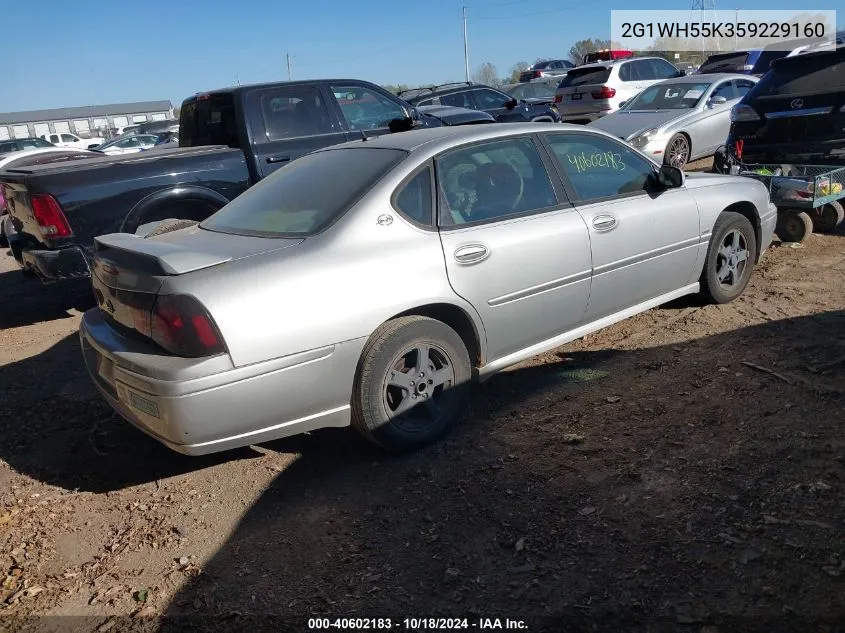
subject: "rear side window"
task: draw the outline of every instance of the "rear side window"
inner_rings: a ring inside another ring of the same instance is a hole
[[[559,85],[560,88],[599,84],[605,83],[609,78],[611,73],[611,69],[606,67],[580,68],[576,67],[568,72]]]
[[[748,52],[741,52],[737,53],[731,53],[711,56],[699,67],[699,74],[726,72],[742,72],[749,56]]]
[[[673,78],[678,76],[679,72],[678,68],[666,61],[658,59],[653,59],[649,61],[656,78],[661,79]]]
[[[262,91],[257,94],[267,140],[273,141],[282,139],[332,133],[334,131],[328,108],[322,96],[319,86],[306,84],[275,88]]]
[[[832,55],[823,55],[814,59],[808,56],[797,56],[775,65],[748,93],[749,98],[768,97],[776,97],[790,95],[803,95],[845,92],[845,57],[840,52]]]
[[[306,236],[319,232],[343,214],[380,179],[408,154],[402,150],[359,147],[322,151],[307,155],[288,164],[247,190],[202,223],[201,227],[209,230],[227,233],[273,237]]]
[[[439,96],[439,104],[441,105],[466,108],[471,109],[476,109],[470,98],[470,95],[468,91],[463,91],[457,93],[447,94]]]
[[[431,194],[432,184],[431,168],[426,167],[416,175],[399,190],[394,199],[394,205],[401,213],[417,223],[427,225],[431,224],[432,214],[432,198]]]
[[[2,143],[0,146],[0,153],[6,153],[16,151],[17,147],[15,143]]]
[[[225,145],[236,149],[240,146],[235,118],[234,97],[232,93],[219,93],[192,98],[184,103],[180,112],[180,145],[186,147],[216,145]]]

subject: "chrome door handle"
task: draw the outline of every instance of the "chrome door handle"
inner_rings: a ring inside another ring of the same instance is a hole
[[[610,215],[598,215],[593,218],[592,223],[594,228],[598,231],[608,231],[612,229],[617,225],[617,221],[615,217]]]
[[[454,257],[457,262],[464,264],[476,263],[485,260],[489,255],[489,251],[486,246],[479,244],[469,244],[458,247],[454,253]]]

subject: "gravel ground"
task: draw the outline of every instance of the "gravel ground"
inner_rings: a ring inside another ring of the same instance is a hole
[[[469,617],[469,627],[486,617],[523,619],[531,631],[845,631],[845,440],[842,431],[845,384],[845,235],[813,235],[801,248],[773,247],[759,266],[745,295],[728,306],[702,306],[693,299],[669,304],[532,360],[475,388],[468,417],[444,442],[408,457],[386,457],[345,429],[329,430],[217,456],[190,459],[170,452],[117,419],[95,393],[84,372],[75,336],[87,286],[42,288],[0,259],[0,630],[79,631],[162,630],[307,630],[309,617]]]

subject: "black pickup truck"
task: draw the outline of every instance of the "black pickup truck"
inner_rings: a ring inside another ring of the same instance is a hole
[[[36,166],[0,171],[0,187],[4,187],[10,221],[2,223],[13,255],[23,270],[47,282],[89,276],[89,253],[95,236],[115,232],[133,232],[144,224],[170,218],[202,220],[278,168],[314,150],[353,139],[421,127],[492,122],[490,115],[458,108],[416,108],[374,84],[357,80],[314,80],[243,86],[197,94],[182,102],[179,123],[179,147],[164,146],[136,154],[87,159],[70,164]]]

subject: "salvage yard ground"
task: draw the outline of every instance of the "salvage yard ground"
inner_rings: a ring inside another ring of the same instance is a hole
[[[2,258],[0,290],[0,630],[155,630],[164,614],[172,625],[220,631],[272,625],[277,630],[306,630],[309,615],[393,617],[465,615],[525,618],[533,631],[844,631],[845,609],[845,235],[811,236],[800,248],[774,247],[757,269],[745,296],[726,306],[703,306],[692,299],[664,306],[510,370],[475,389],[468,418],[446,441],[412,456],[386,457],[347,430],[331,430],[207,458],[187,458],[170,452],[117,419],[97,396],[84,373],[76,333],[80,317],[70,290],[43,293]]]

